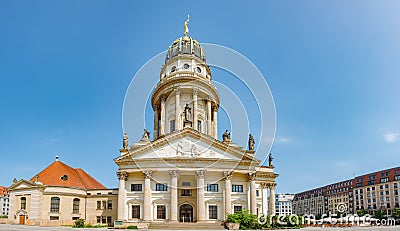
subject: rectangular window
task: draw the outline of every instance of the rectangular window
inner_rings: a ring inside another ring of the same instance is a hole
[[[215,219],[219,218],[217,216],[218,211],[217,210],[217,206],[215,205],[209,205],[209,219]]]
[[[73,201],[73,212],[74,214],[78,214],[79,212],[79,206],[80,200],[77,198],[76,197]]]
[[[59,217],[57,216],[50,216],[50,220],[59,220]]]
[[[259,190],[256,190],[256,196],[259,197],[260,195],[259,194]]]
[[[238,213],[242,211],[242,206],[234,206],[234,213]]]
[[[207,184],[207,191],[212,192],[218,192],[218,184]]]
[[[107,224],[112,224],[112,217],[111,216],[107,216]]]
[[[52,213],[59,213],[60,202],[60,198],[58,197],[53,197],[51,198],[50,211]]]
[[[96,209],[99,209],[97,210],[101,209],[101,201],[97,201],[97,205]]]
[[[167,191],[167,184],[166,183],[164,184],[157,183],[156,186],[156,191]]]
[[[232,185],[232,192],[243,192],[243,185]]]
[[[132,218],[135,219],[140,219],[140,205],[133,205],[132,208]]]
[[[400,181],[400,176],[398,175],[399,176],[395,176],[394,179],[396,181]]]
[[[166,219],[166,206],[164,205],[157,205],[157,219]]]
[[[381,183],[385,183],[388,182],[388,177],[384,178],[381,178],[380,181]]]
[[[142,184],[131,184],[131,191],[142,191]]]
[[[190,182],[182,182],[182,186],[190,186]]]
[[[101,223],[101,218],[102,217],[98,216],[96,218],[97,223]]]
[[[108,200],[107,203],[107,209],[112,209],[112,200]]]
[[[198,120],[197,125],[197,130],[200,132],[202,132],[202,122]]]
[[[170,132],[173,132],[175,129],[175,120],[171,120],[170,123]]]
[[[101,223],[105,224],[106,222],[106,216],[102,216],[101,219],[102,217],[102,222]]]
[[[192,196],[192,190],[190,189],[182,189],[181,192],[181,196]]]

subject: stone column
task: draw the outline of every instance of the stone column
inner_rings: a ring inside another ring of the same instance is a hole
[[[264,215],[268,215],[268,185],[265,183],[261,183],[262,193],[262,212]]]
[[[158,137],[158,131],[159,127],[158,122],[159,120],[158,116],[159,106],[157,105],[154,111],[154,125],[153,140],[157,139]]]
[[[214,106],[213,111],[213,135],[214,139],[218,139],[218,135],[217,120],[217,113],[218,109],[217,106]]]
[[[208,135],[213,136],[212,132],[211,121],[211,115],[212,111],[211,106],[211,99],[210,96],[207,100],[207,133]]]
[[[270,214],[268,215],[273,216],[275,215],[275,189],[276,183],[273,183],[269,185],[270,191],[270,198],[269,200]]]
[[[180,120],[180,90],[178,87],[175,91],[175,130],[179,130],[181,129]]]
[[[143,214],[143,220],[146,221],[150,221],[152,220],[151,213],[151,183],[150,179],[152,176],[152,170],[147,170],[142,172],[145,180],[144,181],[144,187]]]
[[[197,185],[197,222],[201,222],[205,220],[205,206],[204,193],[204,189],[205,185],[204,184],[205,170],[198,170],[196,171]]]
[[[125,202],[126,195],[125,182],[126,181],[128,176],[127,172],[123,171],[119,171],[116,173],[119,180],[118,202],[118,210],[117,219],[119,220],[123,220],[125,216],[124,212],[125,210],[126,203]]]
[[[169,173],[171,177],[171,185],[170,190],[171,194],[170,199],[170,221],[173,222],[178,222],[178,218],[177,220],[178,214],[178,184],[179,170],[170,170]]]
[[[250,184],[250,212],[253,214],[257,214],[256,196],[256,185],[255,183],[256,173],[250,173],[249,172],[248,177]]]
[[[225,180],[225,217],[226,219],[227,215],[232,213],[231,195],[232,189],[231,180],[232,176],[232,172],[223,172],[223,173]]]
[[[161,95],[161,100],[160,111],[161,109],[160,115],[161,119],[160,128],[159,127],[160,131],[160,136],[166,135],[165,134],[165,115],[166,117],[165,111],[165,107],[166,99],[164,95],[162,97]]]
[[[197,131],[198,129],[197,124],[198,124],[197,120],[198,122],[198,114],[197,110],[198,106],[197,97],[198,93],[198,89],[194,88],[193,91],[193,129]]]

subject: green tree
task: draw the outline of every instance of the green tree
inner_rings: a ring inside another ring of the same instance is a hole
[[[359,210],[357,211],[357,215],[361,217],[362,216],[366,215],[368,212],[366,210],[362,209],[363,210]]]
[[[400,207],[396,207],[395,209],[394,207],[393,213],[393,217],[397,219],[398,218],[400,218]]]
[[[374,218],[379,219],[385,218],[384,217],[384,216],[381,210],[376,210],[374,214]]]
[[[74,227],[79,228],[84,228],[85,226],[85,220],[81,218],[80,218],[76,220],[75,223]]]

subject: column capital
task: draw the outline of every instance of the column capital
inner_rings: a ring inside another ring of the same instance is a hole
[[[232,171],[224,171],[223,174],[223,178],[224,176],[225,180],[231,180],[232,176]]]
[[[117,171],[116,173],[119,180],[123,180],[126,181],[128,177],[128,176],[127,172],[123,171]]]
[[[277,185],[276,183],[269,183],[268,186],[270,189],[270,190],[274,190]]]
[[[269,188],[269,184],[265,182],[261,182],[260,185],[262,189],[266,189]]]
[[[198,95],[198,88],[194,87],[196,88],[192,88],[194,89],[192,91],[193,95]]]
[[[254,181],[256,178],[256,173],[248,173],[248,176],[247,176],[250,181]]]
[[[161,103],[162,102],[166,102],[165,101],[167,98],[164,94],[160,96]]]
[[[212,107],[212,111],[214,112],[218,112],[218,108],[216,104],[213,106]]]
[[[179,170],[169,170],[169,174],[170,174],[172,178],[179,178],[180,172]]]
[[[174,92],[176,93],[174,94],[180,94],[181,92],[181,91],[180,87],[176,87]]]
[[[144,170],[146,171],[142,171],[142,173],[145,179],[148,179],[152,177],[153,171],[151,170]]]
[[[196,178],[199,179],[204,179],[205,177],[206,170],[196,170],[195,175],[196,173]]]

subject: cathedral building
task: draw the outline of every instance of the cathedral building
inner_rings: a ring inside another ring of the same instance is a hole
[[[274,173],[271,155],[268,166],[264,166],[255,156],[254,137],[249,135],[248,148],[240,147],[232,141],[229,131],[224,132],[220,141],[218,135],[218,112],[220,105],[220,96],[212,81],[212,73],[206,62],[206,55],[200,43],[188,35],[188,21],[185,21],[185,35],[174,41],[168,49],[164,64],[161,69],[159,81],[151,96],[151,103],[154,114],[154,127],[152,136],[145,128],[142,139],[130,145],[126,132],[123,138],[123,148],[119,150],[120,154],[114,161],[118,167],[117,175],[119,182],[118,189],[108,189],[80,168],[75,169],[63,163],[58,159],[29,180],[15,180],[10,189],[10,206],[9,219],[10,223],[34,225],[71,225],[79,218],[85,219],[86,223],[122,226],[135,225],[139,227],[161,224],[188,223],[219,224],[226,219],[227,215],[246,209],[253,214],[275,215],[275,180],[278,175]]]
[[[223,135],[222,140],[218,140],[218,111],[221,97],[212,82],[212,74],[206,62],[206,55],[200,43],[188,35],[187,21],[186,20],[184,36],[177,39],[169,46],[165,59],[165,64],[161,67],[160,78],[151,97],[151,103],[154,114],[153,140],[150,139],[150,132],[145,130],[142,139],[132,145],[128,145],[128,137],[125,133],[123,147],[120,151],[121,156],[114,160],[119,169],[117,173],[119,181],[118,208],[118,219],[125,223],[146,222],[152,223],[157,222],[165,223],[184,222],[221,222],[229,214],[245,209],[254,214],[275,214],[275,179],[278,175],[274,173],[274,168],[270,160],[269,166],[262,166],[261,161],[255,158],[254,139],[250,134],[248,149],[244,149],[232,142],[228,130]],[[268,202],[268,190],[271,198]]]

